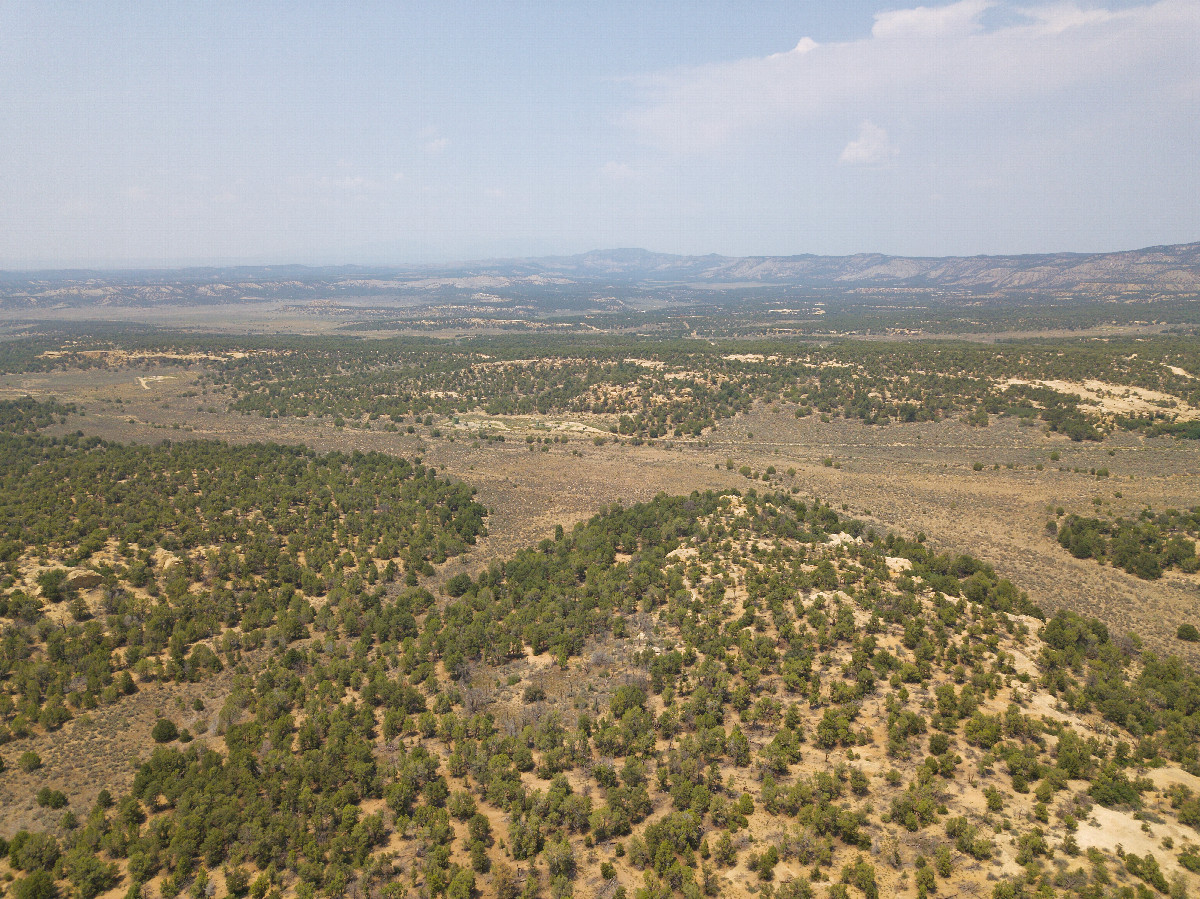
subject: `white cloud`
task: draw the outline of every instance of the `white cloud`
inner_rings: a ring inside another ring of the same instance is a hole
[[[1069,2],[1019,8],[990,0],[963,0],[948,5],[897,10],[877,15],[870,35],[851,41],[821,45],[804,38],[792,52],[662,73],[637,82],[642,95],[627,120],[643,140],[661,149],[687,153],[712,152],[739,142],[817,125],[843,133],[847,122],[883,119],[942,125],[952,116],[987,115],[999,108],[1051,129],[1065,114],[1077,112],[1081,98],[1116,109],[1138,107],[1143,120],[1195,114],[1200,74],[1195,47],[1200,46],[1200,0],[1169,0],[1110,10]],[[1008,14],[997,18],[1007,24],[989,26],[985,13],[997,8]],[[1190,109],[1167,108],[1182,98]]]
[[[421,146],[424,153],[430,156],[442,155],[448,148],[451,142],[442,134],[439,125],[427,125],[419,131],[418,136],[421,141]]]
[[[1021,8],[1020,13],[1036,24],[1039,32],[1052,34],[1064,32],[1072,28],[1102,25],[1112,20],[1115,13],[1102,9],[1086,9],[1070,4],[1054,4],[1043,7]]]
[[[322,175],[317,178],[315,183],[320,187],[346,191],[357,191],[376,186],[373,181],[361,175],[340,175],[336,176]]]
[[[316,189],[333,194],[366,195],[384,191],[396,191],[406,180],[405,174],[398,172],[355,171],[349,163],[338,162],[333,171],[302,173],[292,176],[286,180],[295,190],[306,192]]]
[[[633,180],[636,176],[636,172],[629,164],[610,161],[602,165],[601,172],[605,179],[616,182],[627,182]]]
[[[839,157],[839,162],[850,165],[876,166],[885,163],[898,153],[896,149],[890,142],[886,130],[865,120],[860,127],[858,137],[846,144]]]
[[[776,59],[783,58],[789,55],[803,55],[817,48],[819,44],[811,38],[806,36],[802,38],[793,49],[784,53],[772,54],[768,59]]]
[[[923,39],[934,38],[943,39],[956,35],[960,36],[981,31],[980,16],[989,8],[996,5],[988,0],[962,0],[947,6],[935,7],[920,7],[877,13],[871,35],[877,39]]]

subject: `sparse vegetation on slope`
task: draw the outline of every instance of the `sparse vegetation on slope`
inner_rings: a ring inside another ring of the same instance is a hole
[[[1097,896],[1116,890],[1186,891],[1197,838],[1196,792],[1200,680],[1176,661],[1142,654],[1096,622],[1065,613],[1046,620],[1019,590],[978,559],[932,552],[921,542],[878,533],[814,500],[749,491],[695,494],[613,509],[472,576],[457,576],[441,599],[421,590],[392,590],[367,604],[365,594],[332,590],[304,633],[275,649],[257,670],[241,669],[212,736],[153,750],[126,796],[107,797],[53,834],[17,833],[8,846],[16,891],[133,889],[170,898],[183,892],[311,896],[722,895],[806,896],[949,895],[957,892]]]
[[[0,434],[0,562],[5,566],[0,606],[4,637],[0,651],[0,739],[25,736],[34,728],[56,729],[81,710],[116,701],[146,680],[197,680],[213,674],[246,649],[288,644],[306,635],[319,613],[311,601],[346,595],[362,608],[379,605],[385,585],[400,575],[415,584],[419,574],[463,551],[483,533],[484,508],[473,500],[471,488],[438,477],[432,469],[380,454],[318,454],[300,447],[194,441],[147,446],[115,444],[76,435],[54,438]]]

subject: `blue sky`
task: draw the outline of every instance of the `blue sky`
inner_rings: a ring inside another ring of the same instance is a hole
[[[681,253],[767,254],[880,252],[915,255],[1108,250],[1200,240],[1200,0],[1115,0],[908,2],[547,2],[531,3],[4,3],[0,11],[0,267],[167,265],[202,263],[392,263],[571,253],[618,245]]]

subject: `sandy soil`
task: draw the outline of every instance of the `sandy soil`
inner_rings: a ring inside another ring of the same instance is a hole
[[[1142,415],[1169,412],[1181,420],[1194,420],[1200,417],[1200,411],[1181,401],[1173,395],[1145,388],[1116,385],[1093,379],[1077,382],[1054,380],[1036,380],[1008,379],[1003,385],[1030,384],[1044,386],[1064,394],[1077,394],[1086,402],[1094,403],[1105,413],[1111,415]],[[1176,367],[1166,366],[1175,373],[1193,378],[1189,373]]]

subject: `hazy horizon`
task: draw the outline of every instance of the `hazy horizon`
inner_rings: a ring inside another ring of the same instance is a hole
[[[740,255],[713,253],[676,254],[639,247],[603,247],[566,254],[480,257],[476,258],[363,262],[338,262],[316,263],[300,261],[244,261],[182,262],[175,264],[151,264],[74,265],[21,268],[0,268],[0,272],[11,275],[82,272],[110,273],[137,272],[172,272],[209,269],[264,268],[300,268],[316,270],[349,268],[371,270],[430,268],[436,270],[464,266],[511,263],[559,258],[564,259],[595,254],[630,252],[644,252],[657,256],[677,256],[681,258],[700,258],[711,256],[734,259],[743,258],[782,258],[812,256],[832,259],[879,255],[895,258],[966,259],[1073,255],[1084,256],[1148,251],[1160,247],[1192,246],[1200,241],[1186,241],[1176,244],[1160,244],[1103,251],[1048,250],[1014,254],[990,253],[929,256],[878,253],[870,250],[844,254],[813,254],[801,252],[786,254],[751,253]]]

